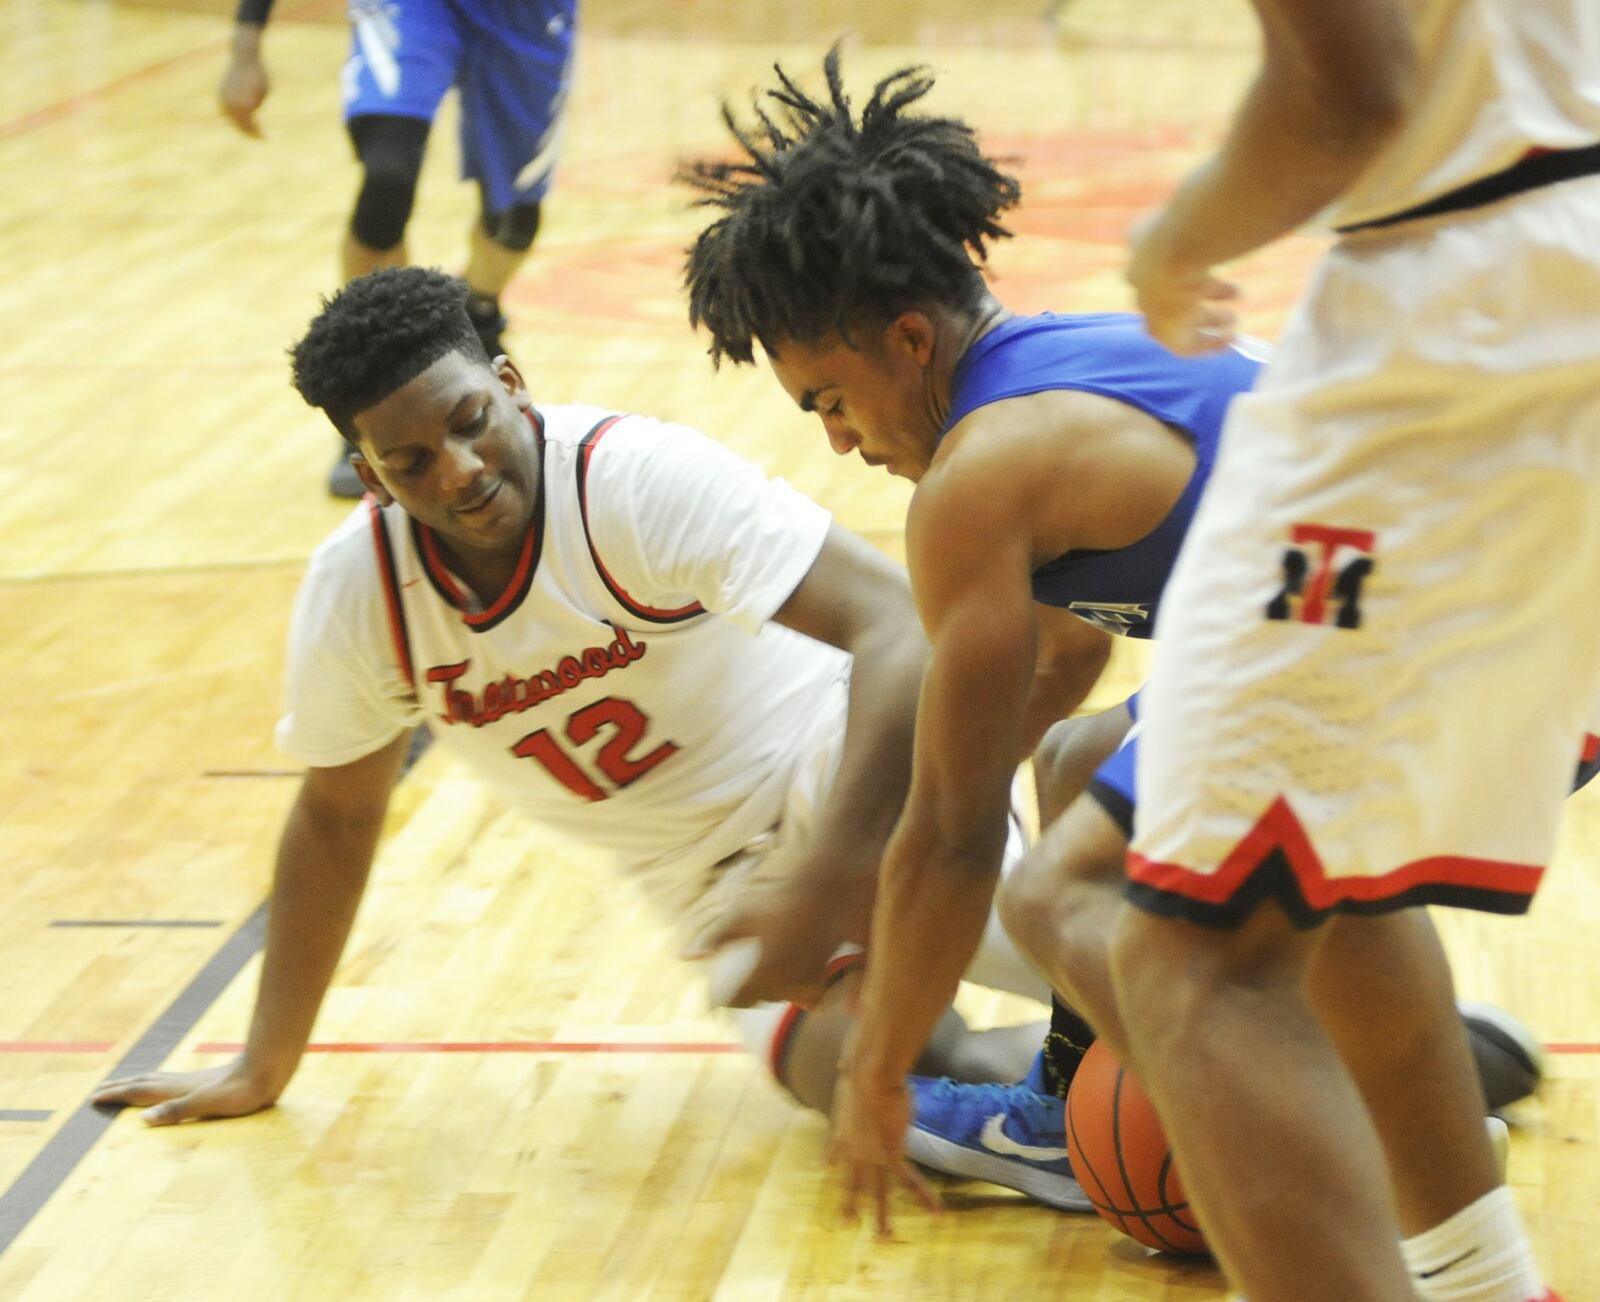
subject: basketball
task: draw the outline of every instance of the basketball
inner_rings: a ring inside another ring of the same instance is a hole
[[[1204,1255],[1208,1250],[1186,1199],[1156,1113],[1138,1080],[1101,1041],[1088,1050],[1072,1081],[1066,1102],[1068,1155],[1075,1175],[1100,1216],[1126,1235],[1151,1248],[1179,1255]]]

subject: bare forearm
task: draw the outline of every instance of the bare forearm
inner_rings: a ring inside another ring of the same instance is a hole
[[[875,913],[854,1066],[859,1079],[886,1082],[902,1078],[913,1066],[954,995],[982,940],[999,874],[999,854],[992,862],[964,861],[902,849],[898,836],[886,859]]]
[[[1082,674],[1042,671],[1036,675],[1025,718],[1024,735],[1024,759],[1034,753],[1045,734],[1054,723],[1069,717],[1083,705],[1098,678],[1098,668],[1093,675],[1086,677]]]
[[[296,1069],[346,941],[366,883],[379,829],[378,825],[329,825],[297,804],[287,823],[279,849],[270,909],[262,974],[244,1058],[252,1073],[275,1089],[281,1089]]]
[[[883,630],[852,649],[854,658],[849,691],[847,729],[838,770],[817,824],[817,842],[850,848],[855,862],[877,862],[879,849],[886,843],[900,815],[909,788],[918,695],[925,664],[926,643],[917,629],[902,626]]]
[[[1256,82],[1218,154],[1189,177],[1162,213],[1149,236],[1173,265],[1199,268],[1218,267],[1293,232],[1335,200],[1384,146],[1400,119],[1384,111],[1355,109],[1339,114],[1309,102],[1304,88],[1280,88],[1265,80]]]

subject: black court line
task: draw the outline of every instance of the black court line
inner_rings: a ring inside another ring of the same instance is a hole
[[[224,925],[221,920],[147,919],[56,919],[47,924],[50,929],[119,928],[213,929]]]
[[[263,947],[269,903],[264,900],[217,952],[106,1077],[128,1076],[159,1068],[248,961]],[[85,1101],[48,1142],[0,1198],[0,1254],[4,1253],[65,1181],[109,1127],[121,1109],[100,1109]],[[413,736],[411,748],[402,768],[402,779],[429,746],[432,733],[423,726]]]
[[[264,901],[225,943],[108,1075],[130,1075],[158,1069],[232,980],[263,944],[268,906]],[[6,1250],[68,1178],[122,1109],[98,1109],[87,1101],[77,1109],[0,1198],[0,1254]]]
[[[0,1108],[0,1121],[39,1122],[47,1120],[54,1114],[48,1110],[8,1109]]]

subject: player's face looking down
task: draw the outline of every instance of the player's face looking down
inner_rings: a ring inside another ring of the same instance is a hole
[[[834,333],[810,345],[786,339],[769,352],[769,363],[780,384],[803,411],[815,412],[821,420],[831,448],[842,457],[856,451],[865,463],[915,481],[926,471],[936,446],[941,423],[933,400],[930,363],[934,354],[935,333],[932,321],[920,312],[906,312],[887,325],[852,328],[853,347]]]
[[[503,356],[491,365],[454,350],[353,419],[361,450],[353,461],[364,482],[383,500],[392,498],[411,516],[459,547],[480,552],[516,549],[530,524],[537,496],[539,468],[535,435],[529,416],[531,402],[517,368]]]

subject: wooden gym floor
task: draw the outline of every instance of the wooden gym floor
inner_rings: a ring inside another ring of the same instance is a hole
[[[307,553],[345,512],[322,493],[334,436],[289,390],[283,352],[336,279],[335,246],[356,178],[336,114],[344,32],[334,0],[283,0],[266,42],[274,86],[261,143],[235,136],[212,107],[230,26],[219,1],[10,0],[0,11],[0,501],[0,956],[0,1297],[9,1299],[794,1298],[1218,1299],[1209,1269],[1150,1258],[1092,1218],[1058,1216],[981,1185],[949,1185],[950,1216],[902,1213],[894,1244],[842,1223],[822,1161],[825,1124],[791,1106],[705,1012],[661,930],[585,851],[508,820],[457,768],[430,754],[403,783],[367,902],[307,1060],[278,1108],[247,1120],[155,1131],[87,1109],[88,1090],[120,1065],[189,1067],[223,1061],[247,1022],[272,844],[297,776],[270,745],[285,615]],[[993,151],[1014,156],[1029,195],[995,261],[998,293],[1016,309],[1123,307],[1121,234],[1213,137],[1254,56],[1242,0],[1079,0],[1042,14],[1044,0],[782,3],[778,0],[590,0],[563,162],[536,255],[509,295],[512,347],[542,402],[580,399],[692,422],[794,482],[894,552],[905,490],[837,460],[762,372],[712,371],[685,325],[677,283],[680,249],[697,224],[667,180],[676,158],[720,145],[715,103],[760,81],[775,56],[808,73],[836,34],[853,24],[852,84],[918,59],[942,73],[938,103],[975,121]],[[1600,1297],[1600,1015],[1592,937],[1600,917],[1600,795],[1572,803],[1558,863],[1530,922],[1455,917],[1446,922],[1463,992],[1514,1007],[1552,1044],[1549,1084],[1519,1113],[1509,1174],[1547,1266],[1572,1299]],[[457,267],[475,199],[457,182],[450,110],[434,138],[411,236],[416,260]],[[1298,240],[1257,259],[1247,273],[1252,329],[1271,335],[1315,247]],[[1038,1011],[972,990],[963,1005],[975,1019],[1017,1019]]]

